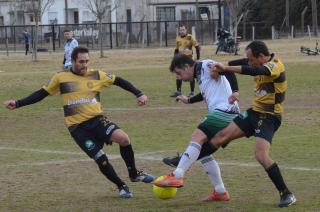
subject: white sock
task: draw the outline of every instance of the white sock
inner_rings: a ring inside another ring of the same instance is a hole
[[[197,159],[200,153],[201,147],[201,145],[196,142],[192,141],[191,141],[189,145],[183,154],[177,167],[173,172],[176,178],[178,178],[178,179],[184,176],[184,174]]]
[[[214,189],[217,193],[222,194],[226,192],[223,181],[221,175],[220,168],[218,164],[211,155],[209,156],[204,157],[201,159],[201,163],[209,178],[214,187]]]

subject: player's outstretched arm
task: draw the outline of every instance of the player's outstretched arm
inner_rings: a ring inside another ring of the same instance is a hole
[[[187,96],[181,95],[176,97],[176,101],[180,101],[186,104],[192,104],[198,102],[203,101],[203,97],[201,93],[198,93],[198,94],[192,97],[188,98]]]
[[[17,100],[8,100],[4,102],[4,104],[6,108],[11,110],[28,105],[33,104],[40,101],[49,95],[49,94],[45,89],[41,88],[25,98]]]
[[[185,103],[183,104],[188,104],[189,103],[188,99],[190,99],[188,97],[183,95],[180,95],[176,97],[176,101],[179,102],[179,101]]]
[[[7,100],[4,102],[4,106],[8,109],[12,110],[16,109],[16,101],[14,100]]]
[[[137,103],[138,101],[138,105],[142,106],[147,104],[148,99],[146,95],[143,95],[139,97],[138,96]]]
[[[138,99],[137,101],[140,106],[144,105],[146,104],[148,99],[146,95],[143,94],[140,90],[135,87],[128,81],[120,77],[116,77],[114,82],[113,84],[118,86],[125,90],[126,90],[134,94]]]

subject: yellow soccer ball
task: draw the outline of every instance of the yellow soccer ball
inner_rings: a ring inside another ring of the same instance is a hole
[[[153,186],[153,191],[154,195],[160,199],[167,200],[165,199],[169,199],[175,196],[177,192],[177,188],[173,187],[169,187],[165,188],[154,185]],[[159,177],[154,181],[161,180],[166,176],[161,176]]]

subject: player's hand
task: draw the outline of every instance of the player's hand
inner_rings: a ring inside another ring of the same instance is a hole
[[[4,105],[6,108],[11,110],[16,109],[16,101],[14,100],[8,100],[4,102]]]
[[[239,93],[237,92],[233,92],[232,95],[231,94],[228,98],[229,103],[232,104],[236,101],[239,101]]]
[[[209,66],[213,72],[222,72],[227,71],[227,66],[221,63],[217,63],[213,64],[210,64]]]
[[[146,95],[141,95],[143,96],[138,97],[137,101],[139,106],[142,106],[147,104],[148,98]]]
[[[182,102],[186,104],[190,103],[188,101],[189,98],[187,96],[181,95],[179,96],[177,96],[176,99],[177,102],[181,101]]]

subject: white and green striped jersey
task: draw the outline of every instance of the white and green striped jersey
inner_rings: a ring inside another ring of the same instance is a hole
[[[222,75],[218,75],[217,79],[213,79],[210,74],[212,69],[208,66],[218,62],[211,60],[207,59],[201,61],[202,63],[201,69],[196,67],[196,76],[200,91],[207,105],[208,111],[210,112],[217,109],[223,111],[227,112],[238,113],[240,110],[237,102],[231,105],[228,101],[228,98],[232,93],[231,87],[229,82],[226,77]]]

